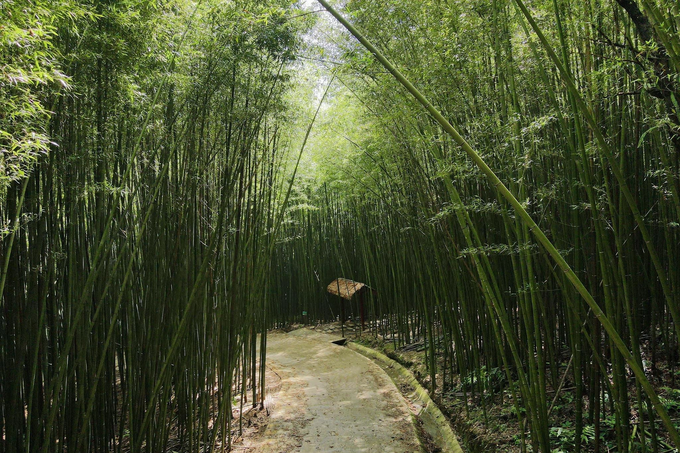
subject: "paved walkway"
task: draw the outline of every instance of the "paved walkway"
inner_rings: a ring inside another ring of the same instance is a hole
[[[264,453],[315,452],[421,452],[408,407],[393,383],[380,367],[364,357],[346,348],[330,343],[338,338],[302,329],[287,334],[281,333],[269,334],[267,359],[272,368],[282,379],[281,389],[268,401],[272,417],[264,433],[247,447],[247,451]]]

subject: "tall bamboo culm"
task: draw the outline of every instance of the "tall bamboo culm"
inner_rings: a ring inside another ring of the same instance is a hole
[[[515,405],[522,438],[535,451],[550,451],[560,445],[574,451],[659,451],[679,445],[676,411],[668,401],[676,384],[678,365],[678,237],[677,186],[680,167],[674,153],[678,122],[656,91],[661,84],[677,96],[677,85],[654,79],[655,43],[641,43],[637,26],[622,3],[493,1],[467,6],[453,2],[391,2],[387,6],[359,0],[348,3],[350,31],[378,58],[372,61],[362,55],[354,41],[346,43],[346,63],[339,76],[366,111],[363,120],[380,131],[360,141],[347,172],[350,186],[333,193],[325,184],[314,188],[290,226],[280,259],[302,277],[282,280],[280,318],[300,320],[303,310],[311,314],[310,322],[337,318],[337,302],[324,296],[323,283],[341,275],[368,283],[380,293],[371,303],[372,331],[397,347],[419,340],[427,344],[428,386],[444,398],[449,390],[496,396]],[[654,38],[668,49],[667,68],[673,67],[678,11],[668,2],[637,2],[650,19]],[[502,374],[503,392],[488,386],[494,369]],[[573,437],[558,439],[556,427]],[[564,431],[564,416],[574,421]],[[477,384],[461,385],[463,377]]]
[[[298,11],[290,2],[243,2],[236,4],[206,1],[154,5],[150,2],[83,5],[89,12],[61,26],[51,38],[71,87],[44,100],[52,109],[48,133],[54,145],[25,178],[2,192],[2,221],[14,229],[3,238],[0,260],[8,270],[3,281],[0,324],[0,441],[3,451],[226,451],[241,429],[238,416],[245,408],[262,406],[265,390],[263,348],[269,323],[267,288],[275,218],[270,213],[280,209],[278,194],[284,150],[280,145],[288,108],[284,96],[289,87],[290,64],[299,40],[297,27],[305,23],[287,20]]]

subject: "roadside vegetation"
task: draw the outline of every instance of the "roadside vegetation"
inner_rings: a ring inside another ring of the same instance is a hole
[[[340,276],[367,283],[378,294],[367,296],[365,338],[414,370],[474,449],[545,452],[671,452],[680,448],[680,33],[680,6],[673,0],[429,0],[351,1],[331,3],[367,40],[362,45],[315,2],[234,0],[11,0],[0,3],[0,442],[4,451],[212,451],[227,449],[240,431],[240,413],[248,406],[262,406],[267,329],[296,323],[313,324],[339,319],[340,301],[325,292],[327,283]],[[429,113],[395,77],[395,69],[431,103]],[[352,300],[345,313],[358,319],[360,307]]]
[[[265,300],[273,224],[280,215],[282,132],[288,122],[289,106],[284,100],[305,20],[290,20],[301,11],[290,1],[46,1],[7,1],[0,4],[1,74],[0,109],[2,256],[0,339],[0,439],[2,451],[223,451],[239,431],[239,410],[262,403],[264,361],[255,350],[258,336],[270,322]]]
[[[320,143],[322,148],[350,146],[344,160],[330,160],[320,181],[299,186],[300,208],[281,257],[281,268],[292,269],[288,303],[278,308],[299,322],[304,311],[321,320],[337,317],[339,301],[328,298],[320,305],[325,283],[340,275],[364,282],[379,291],[370,308],[375,320],[369,329],[381,341],[397,350],[420,341],[423,351],[421,375],[432,391],[466,409],[485,430],[515,433],[507,440],[521,451],[666,451],[677,449],[679,417],[674,402],[678,376],[679,188],[677,99],[678,95],[678,7],[670,2],[482,1],[371,2],[350,1],[343,13],[368,42],[360,44],[348,36],[337,73],[345,94],[362,113],[353,123],[365,133],[351,134],[345,114],[345,97],[339,95]],[[465,141],[471,152],[405,89],[392,67],[408,79]],[[515,204],[483,167],[482,159],[517,199]],[[321,276],[318,280],[307,278],[314,270]]]

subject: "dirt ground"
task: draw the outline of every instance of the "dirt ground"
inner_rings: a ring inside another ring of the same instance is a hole
[[[269,335],[267,358],[271,370],[281,378],[280,388],[269,395],[266,402],[270,415],[267,425],[258,435],[244,440],[237,450],[257,453],[312,452],[422,452],[408,407],[400,393],[382,369],[366,358],[348,349],[330,343],[340,337],[316,332],[306,329],[300,329],[289,333],[277,332]]]

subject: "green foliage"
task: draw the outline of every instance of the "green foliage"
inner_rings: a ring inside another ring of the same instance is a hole
[[[566,277],[545,259],[529,231],[498,196],[498,185],[489,184],[464,153],[416,104],[369,53],[350,38],[343,45],[343,65],[336,69],[359,109],[352,112],[349,124],[340,112],[311,153],[333,156],[310,165],[304,188],[304,202],[320,208],[306,217],[298,217],[280,258],[302,278],[313,271],[321,282],[341,275],[370,283],[381,292],[372,309],[377,317],[372,332],[397,345],[428,334],[445,338],[427,349],[429,357],[443,357],[443,364],[427,364],[453,386],[457,375],[468,381],[488,369],[501,369],[511,383],[524,373],[527,385],[510,389],[520,427],[531,433],[523,448],[547,452],[554,448],[576,452],[588,445],[622,449],[635,448],[634,430],[654,423],[654,443],[668,434],[657,420],[649,421],[648,402],[639,383],[649,379],[639,371],[637,382],[627,372],[654,350],[672,355],[679,330],[674,292],[680,279],[678,260],[679,172],[671,107],[652,90],[663,80],[646,58],[658,54],[659,47],[636,47],[630,19],[615,3],[547,1],[528,2],[532,25],[512,1],[406,1],[376,2],[357,0],[346,3],[346,17],[423,93],[483,158],[541,228],[593,297],[585,308]],[[674,29],[670,2],[640,2],[655,28],[672,56],[677,37],[663,28]],[[573,398],[550,408],[554,390],[562,380],[564,351],[574,355],[564,379],[577,389]],[[312,299],[302,302],[285,299],[282,315],[299,303],[310,307],[321,295],[314,284],[282,278],[283,287],[307,288]],[[369,134],[352,137],[354,144],[346,149],[338,138],[351,132],[353,124],[370,125]],[[658,329],[671,341],[641,344],[641,336]],[[312,315],[327,320],[336,308],[324,301]],[[603,315],[611,321],[606,342],[598,325]],[[570,427],[562,426],[557,413],[574,415]],[[660,413],[673,405],[666,399],[655,409]],[[305,258],[302,264],[285,258],[286,253]],[[596,427],[607,435],[594,440]]]
[[[471,392],[476,387],[480,388],[485,392],[496,392],[500,390],[506,382],[506,377],[503,371],[499,368],[492,368],[488,370],[486,366],[482,366],[482,367],[461,378],[461,388]]]
[[[0,428],[3,451],[216,451],[226,449],[242,427],[232,414],[263,403],[266,330],[272,321],[268,314],[269,263],[275,227],[273,215],[281,175],[277,171],[286,150],[280,144],[290,109],[284,98],[303,23],[290,20],[298,10],[294,2],[281,0],[244,2],[119,0],[70,2],[24,1],[0,3],[2,44],[0,55],[3,89],[0,94],[4,177],[0,196],[3,231],[0,331]]]
[[[665,395],[661,396],[661,400],[664,405],[669,412],[675,414],[680,413],[680,389],[664,387],[662,390],[664,391]]]
[[[652,415],[639,383],[628,374],[629,366],[660,356],[671,374],[679,327],[675,295],[680,284],[680,189],[678,152],[678,6],[664,0],[639,2],[655,37],[640,43],[632,19],[613,2],[532,1],[522,15],[517,0],[346,1],[349,17],[479,151],[572,267],[596,300],[628,353],[625,357],[578,297],[562,274],[540,252],[527,227],[463,152],[366,51],[328,24],[302,39],[317,16],[303,14],[297,1],[11,0],[0,2],[0,188],[3,271],[0,360],[3,448],[8,451],[217,450],[238,432],[231,417],[233,406],[261,402],[267,327],[292,322],[338,319],[340,305],[326,294],[325,285],[339,275],[367,283],[379,291],[365,301],[370,333],[392,348],[418,343],[427,353],[426,373],[434,396],[445,388],[461,388],[467,401],[479,401],[485,420],[496,396],[515,405],[501,416],[517,418],[521,448],[534,451],[576,451],[596,446],[633,451],[643,442],[664,446],[668,434]],[[324,65],[311,69],[298,58],[303,47],[307,57],[333,65],[334,80],[297,168],[297,150],[329,77]],[[661,405],[675,417],[680,410],[680,395],[670,387],[662,391]],[[550,404],[562,383],[574,390]],[[318,45],[325,35],[337,41],[331,46]],[[355,300],[346,307],[354,317],[359,309]],[[294,167],[299,175],[288,192]]]
[[[54,43],[58,29],[86,16],[86,11],[74,2],[63,0],[29,2],[10,0],[3,2],[0,8],[0,85],[0,152],[0,193],[4,193],[9,184],[28,176],[34,164],[56,144],[50,141],[47,124],[50,118],[49,103],[58,92],[69,89],[69,77],[63,73],[59,59],[59,52]]]

